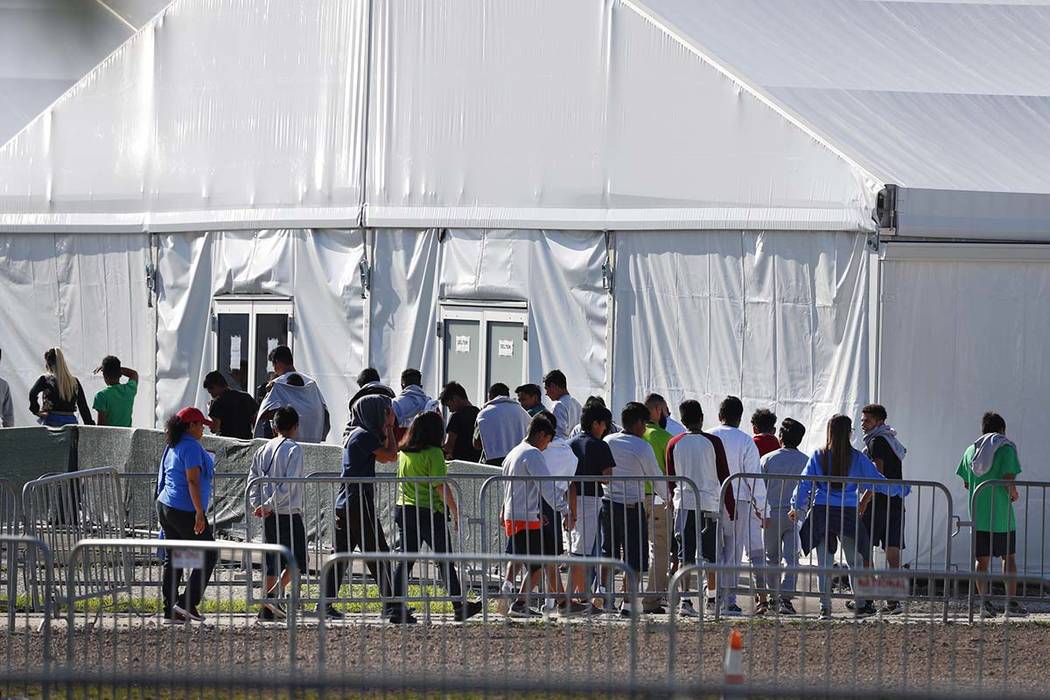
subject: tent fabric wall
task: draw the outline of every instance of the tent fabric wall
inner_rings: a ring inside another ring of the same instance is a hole
[[[903,468],[909,476],[940,481],[951,489],[956,513],[967,519],[967,494],[955,472],[964,451],[979,435],[982,413],[993,409],[1005,417],[1011,439],[1017,441],[1023,472],[1019,479],[1050,481],[1050,467],[1042,457],[1050,450],[1050,440],[1043,421],[1045,397],[1050,378],[1044,350],[1050,336],[1050,320],[1043,301],[1050,295],[1050,252],[1039,246],[914,245],[891,243],[881,264],[881,318],[879,395],[909,452]],[[1016,507],[1019,523],[1018,554],[1029,571],[1038,571],[1050,552],[1050,544],[1043,535],[1041,490],[1032,490],[1029,511],[1035,520],[1026,528],[1024,508]],[[952,553],[956,563],[965,566],[970,543],[957,539]]]
[[[616,317],[614,335],[614,404],[618,406],[654,391],[664,395],[677,415],[676,405],[686,397],[700,400],[709,426],[716,424],[718,403],[729,393],[743,398],[746,414],[763,407],[800,420],[809,428],[804,446],[818,446],[826,420],[837,412],[855,416],[869,398],[868,314],[869,268],[864,236],[853,233],[711,232],[616,233]]]
[[[205,406],[209,397],[200,385],[205,374],[214,368],[215,349],[210,320],[212,299],[220,294],[292,296],[295,325],[293,345],[297,368],[316,379],[328,404],[333,427],[328,440],[336,442],[348,417],[347,399],[352,393],[353,379],[364,363],[364,311],[358,266],[364,255],[363,235],[359,230],[270,230],[157,235],[158,259],[158,371],[156,425],[183,405]]]
[[[152,385],[153,325],[144,273],[149,256],[148,238],[143,234],[1,234],[0,239],[0,328],[4,328],[0,374],[10,384],[18,426],[34,425],[36,418],[29,413],[28,390],[43,370],[43,352],[54,345],[62,348],[69,364],[81,382],[90,405],[94,394],[105,386],[101,376],[91,374],[105,355],[114,354],[141,374],[133,420],[142,425],[151,419]]]

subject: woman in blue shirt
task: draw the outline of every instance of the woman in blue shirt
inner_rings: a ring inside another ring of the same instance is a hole
[[[212,528],[206,518],[214,474],[214,460],[200,443],[205,426],[212,423],[197,408],[187,406],[169,419],[166,425],[166,446],[161,462],[158,476],[157,509],[160,524],[165,540],[213,540]],[[190,620],[203,621],[198,607],[217,560],[217,553],[213,551],[205,552],[203,568],[194,569],[183,596],[177,595],[182,577],[182,569],[173,566],[171,549],[165,551],[162,587],[164,602],[164,618],[173,623],[184,623]]]
[[[792,521],[804,516],[812,501],[812,508],[809,514],[812,541],[816,550],[820,567],[832,567],[834,560],[834,548],[827,545],[838,539],[845,559],[851,569],[858,571],[863,568],[870,546],[870,536],[858,514],[858,486],[867,491],[859,500],[865,505],[870,498],[872,489],[892,495],[896,495],[897,487],[886,484],[885,478],[870,459],[852,447],[850,439],[853,430],[851,419],[843,415],[837,415],[828,421],[826,446],[812,455],[802,473],[803,477],[816,477],[820,480],[801,480],[796,487],[791,502],[789,517]],[[830,581],[829,575],[819,575],[818,582],[821,598],[821,619],[829,619],[831,614]],[[872,601],[857,599],[855,603],[854,613],[856,617],[865,617],[876,613]],[[868,478],[882,483],[863,484],[851,483],[835,483],[835,478]]]

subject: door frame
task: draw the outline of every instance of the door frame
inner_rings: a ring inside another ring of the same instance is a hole
[[[220,314],[243,314],[248,316],[248,365],[250,373],[254,373],[256,365],[257,314],[286,314],[288,318],[288,347],[294,351],[294,301],[292,297],[271,295],[221,295],[213,297],[211,307],[211,329],[213,345],[213,356],[216,360],[216,367],[221,366],[217,355],[219,351],[218,326],[218,318]],[[245,391],[252,393],[262,378],[250,376]]]
[[[447,321],[476,321],[479,325],[479,368],[475,386],[464,385],[469,394],[473,389],[478,406],[484,405],[488,388],[486,384],[489,345],[488,328],[490,322],[506,322],[520,324],[523,330],[522,345],[522,376],[527,379],[528,375],[528,348],[529,330],[527,302],[504,301],[500,302],[487,302],[471,300],[458,300],[446,299],[439,303],[438,335],[441,340],[440,385],[444,386],[450,380],[447,376],[444,336]]]

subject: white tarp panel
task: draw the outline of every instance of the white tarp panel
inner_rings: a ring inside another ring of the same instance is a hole
[[[118,225],[135,230],[221,229],[281,225],[327,225],[357,221],[361,199],[367,20],[366,0],[310,0],[306,2],[223,2],[184,0],[177,2],[106,60],[0,151],[0,225],[9,229],[69,230]]]
[[[91,374],[105,355],[113,354],[141,374],[133,421],[138,425],[152,425],[152,400],[153,310],[149,308],[144,269],[148,260],[148,240],[145,235],[101,234],[61,235],[33,234],[0,235],[0,320],[2,357],[0,374],[10,385],[18,425],[31,425],[37,419],[29,413],[28,390],[43,371],[43,352],[51,346],[61,347],[73,371],[80,379],[90,406],[95,393],[105,387],[101,376]]]
[[[375,56],[370,121],[367,223],[374,226],[454,226],[594,229],[754,227],[861,230],[869,227],[875,181],[627,3],[494,0],[452,3],[376,1],[375,6]]]
[[[294,318],[293,345],[296,367],[316,380],[328,403],[333,428],[328,441],[337,441],[348,416],[347,405],[355,376],[364,365],[364,307],[358,267],[364,253],[363,236],[358,230],[274,230],[253,232],[244,231],[197,234],[169,234],[157,236],[158,254],[158,426],[174,411],[185,405],[206,406],[208,396],[201,386],[205,374],[215,368],[215,337],[211,327],[211,303],[215,296],[269,294],[293,297]]]
[[[1050,315],[1046,314],[1045,300],[1050,294],[1050,251],[1038,246],[889,244],[881,266],[881,326],[879,374],[879,394],[909,451],[905,464],[906,475],[940,481],[951,488],[957,513],[968,519],[966,492],[955,472],[965,448],[979,436],[981,415],[990,409],[1000,413],[1007,421],[1009,437],[1017,442],[1024,480],[1050,481],[1050,467],[1043,456],[1050,450],[1050,441],[1043,418],[1050,369],[1044,355],[1050,336]],[[1026,529],[1022,507],[1015,509],[1019,520],[1018,554],[1029,571],[1038,571],[1050,550],[1043,532],[1041,491],[1032,489],[1029,509],[1035,521]],[[965,567],[970,545],[964,535],[953,542],[953,559]]]
[[[652,392],[663,394],[677,416],[677,405],[687,397],[701,401],[708,426],[717,424],[718,404],[727,394],[742,397],[746,417],[757,408],[771,408],[780,417],[794,417],[809,428],[804,445],[813,448],[821,444],[827,419],[837,412],[857,417],[860,407],[869,401],[868,255],[863,235],[839,233],[725,232],[616,233],[616,325],[614,335],[614,404],[618,406]]]

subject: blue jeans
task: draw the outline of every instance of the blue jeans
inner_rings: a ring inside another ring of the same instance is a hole
[[[840,534],[839,539],[843,557],[852,571],[852,582],[855,587],[857,575],[863,568],[865,557],[858,549],[856,539]],[[818,576],[818,585],[821,596],[821,607],[830,607],[831,603],[830,586],[830,575],[824,574]],[[827,551],[827,547],[819,545],[816,549],[819,567],[831,567],[835,562],[834,554]],[[859,608],[870,602],[855,596],[856,604]]]
[[[61,415],[49,413],[46,418],[39,419],[39,424],[49,427],[60,427],[78,423],[76,416],[72,415]]]

